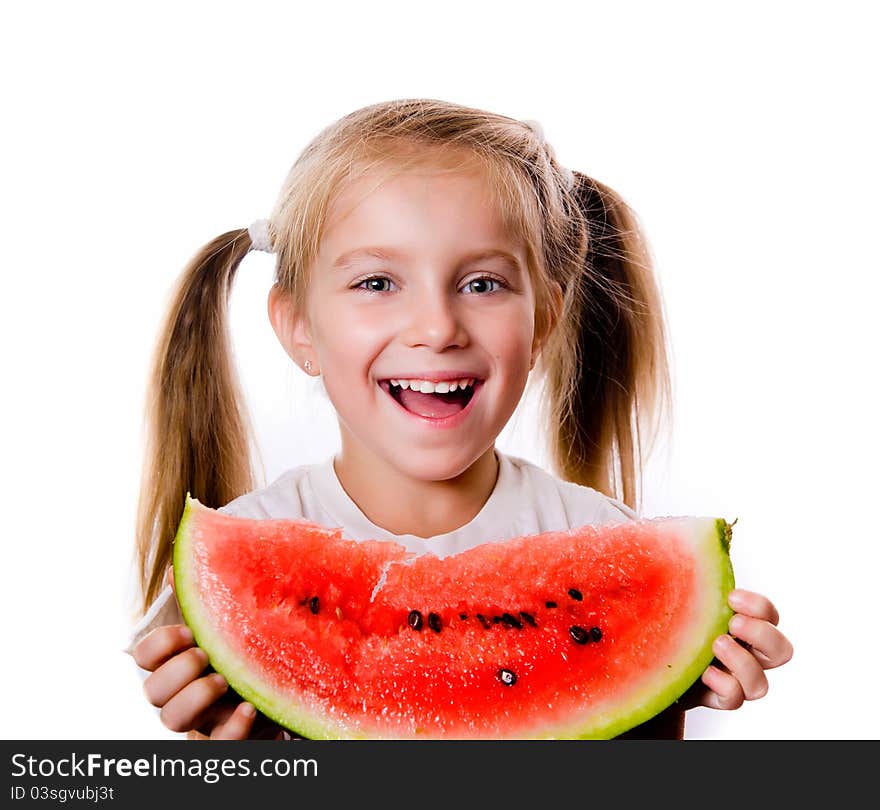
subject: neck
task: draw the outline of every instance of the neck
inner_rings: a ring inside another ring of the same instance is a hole
[[[343,447],[343,451],[334,458],[334,468],[341,485],[352,500],[371,522],[395,535],[409,534],[422,538],[429,538],[453,531],[467,524],[478,514],[489,498],[497,480],[499,467],[494,448],[490,448],[460,475],[444,480],[428,480],[416,479],[374,458],[367,459]]]

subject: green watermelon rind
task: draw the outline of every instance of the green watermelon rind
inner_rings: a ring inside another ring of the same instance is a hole
[[[680,526],[690,524],[693,528],[692,542],[702,547],[705,554],[695,556],[702,561],[706,579],[705,620],[691,631],[697,640],[693,647],[683,647],[677,661],[668,663],[669,682],[659,687],[656,682],[647,682],[641,691],[644,697],[640,698],[638,692],[632,700],[633,708],[629,713],[615,713],[610,717],[597,716],[596,721],[587,727],[569,726],[553,737],[565,739],[611,739],[651,719],[674,704],[698,680],[714,658],[713,643],[718,636],[727,633],[732,612],[726,597],[735,586],[734,574],[729,554],[731,535],[731,524],[720,518],[683,518],[676,522]]]
[[[729,552],[732,525],[719,518],[682,518],[668,523],[672,532],[689,531],[696,559],[701,562],[704,605],[700,612],[703,619],[691,629],[692,641],[680,646],[678,659],[668,662],[666,671],[657,672],[623,701],[616,701],[606,713],[594,714],[586,724],[576,718],[568,725],[546,729],[530,738],[557,739],[611,739],[654,717],[674,704],[701,676],[714,657],[712,646],[715,638],[727,632],[732,611],[727,602],[727,594],[736,586]],[[174,543],[174,573],[176,594],[182,615],[193,633],[196,644],[205,651],[213,668],[222,674],[237,693],[273,721],[310,739],[376,739],[360,729],[322,720],[322,713],[302,703],[293,703],[289,695],[276,695],[273,686],[250,669],[242,658],[230,649],[225,639],[213,627],[213,622],[200,603],[190,548],[199,513],[213,512],[188,494],[186,504]]]
[[[174,542],[173,551],[173,566],[176,597],[184,620],[193,633],[195,643],[207,654],[211,668],[221,673],[235,692],[276,723],[309,739],[333,739],[339,736],[338,728],[321,722],[319,717],[306,707],[293,705],[289,698],[274,697],[274,688],[249,669],[241,657],[231,650],[222,635],[213,629],[214,624],[197,597],[198,590],[193,568],[193,557],[190,553],[190,541],[194,535],[193,526],[197,519],[199,510],[206,512],[212,511],[188,494],[185,507]]]

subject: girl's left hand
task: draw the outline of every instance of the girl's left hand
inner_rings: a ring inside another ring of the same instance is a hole
[[[724,710],[738,709],[746,700],[760,699],[768,693],[768,681],[764,671],[783,665],[791,659],[793,652],[792,643],[778,629],[779,615],[775,607],[765,596],[749,591],[734,588],[728,596],[728,603],[735,612],[729,623],[729,633],[716,637],[713,647],[716,659],[704,672],[701,678],[678,702],[686,708],[701,706]]]

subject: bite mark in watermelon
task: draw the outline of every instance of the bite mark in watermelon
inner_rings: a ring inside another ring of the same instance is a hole
[[[281,725],[311,739],[362,738],[611,738],[646,721],[675,702],[713,660],[712,640],[726,631],[731,614],[726,595],[735,585],[729,555],[731,525],[719,518],[662,518],[580,528],[486,543],[453,556],[413,555],[394,542],[345,540],[340,531],[297,520],[254,520],[222,514],[188,497],[174,545],[175,588],[181,612],[214,667],[240,695]]]

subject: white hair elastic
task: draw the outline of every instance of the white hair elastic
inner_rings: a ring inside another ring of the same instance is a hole
[[[521,122],[531,130],[540,141],[545,149],[553,160],[558,168],[566,187],[570,191],[574,187],[575,179],[573,172],[558,162],[555,151],[546,138],[543,127],[537,120],[525,120]]]
[[[260,219],[253,222],[247,229],[251,240],[251,249],[270,253],[274,253],[269,232],[269,222],[265,219]]]

